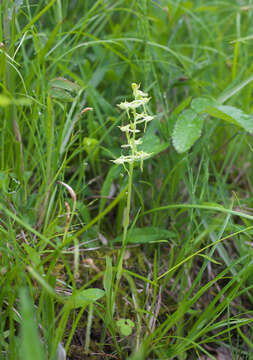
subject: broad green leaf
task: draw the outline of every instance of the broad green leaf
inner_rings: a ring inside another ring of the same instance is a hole
[[[161,142],[161,141],[160,137],[155,134],[160,131],[159,130],[160,124],[159,122],[156,118],[149,123],[147,130],[144,135],[142,139],[142,144],[138,146],[138,150],[139,150],[152,154],[152,156],[156,155],[161,152],[165,150],[169,145],[169,142]]]
[[[235,125],[238,125],[238,123],[229,115],[218,109],[217,107],[211,106],[206,108],[206,111],[210,116],[218,118],[228,122]]]
[[[74,97],[68,92],[63,89],[57,88],[51,88],[50,90],[50,94],[52,98],[63,101],[64,102],[70,102],[74,101]]]
[[[204,113],[208,106],[209,107],[217,104],[218,103],[213,100],[208,98],[200,97],[201,98],[197,98],[193,99],[192,103],[191,104],[191,109],[195,111],[197,113]]]
[[[169,146],[169,142],[163,143],[161,142],[159,137],[154,134],[150,134],[152,133],[143,136],[143,142],[138,148],[138,150],[141,150],[148,153],[152,154],[152,156],[156,155],[163,151]]]
[[[58,78],[52,79],[50,82],[50,87],[52,88],[56,88],[66,90],[72,92],[77,92],[80,90],[80,86],[79,85],[64,78],[60,77]]]
[[[179,117],[175,125],[174,130],[172,136],[172,141],[175,148],[177,152],[181,153],[185,152],[190,149],[192,145],[196,142],[201,135],[201,133],[203,122],[203,118],[194,111],[190,109],[184,111]]]
[[[219,105],[219,106],[212,107],[207,109],[207,112],[211,115],[234,124],[242,128],[252,134],[253,134],[253,116],[245,113],[241,110],[237,108],[230,106]]]
[[[146,227],[144,228],[135,228],[129,231],[128,235],[127,236],[127,243],[144,244],[151,243],[160,242],[171,239],[171,238],[175,236],[175,235],[172,231],[155,227]],[[114,242],[122,242],[122,235],[114,239]]]
[[[79,85],[64,78],[60,77],[58,78],[53,79],[49,82],[50,90],[50,95],[55,99],[62,100],[60,101],[67,102],[71,102],[75,99],[74,98],[71,94],[76,95],[79,90],[80,90],[80,86]]]
[[[92,289],[88,289],[81,291],[79,291],[74,294],[67,300],[66,305],[68,307],[75,309],[75,308],[84,307],[96,301],[102,297],[103,297],[105,292],[103,290],[96,288],[90,288]]]

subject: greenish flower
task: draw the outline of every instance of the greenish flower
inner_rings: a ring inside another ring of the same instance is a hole
[[[130,154],[126,155],[122,155],[118,158],[112,161],[116,164],[125,166],[125,163],[132,163],[139,160],[140,164],[141,170],[143,170],[143,161],[151,156],[153,154],[140,151],[138,151],[138,147],[142,142],[142,137],[136,138],[141,131],[141,130],[136,127],[145,122],[144,133],[148,122],[150,122],[154,117],[147,114],[146,105],[150,99],[147,94],[139,90],[140,86],[134,83],[132,85],[134,100],[130,102],[125,101],[119,104],[118,103],[118,107],[127,112],[128,117],[130,120],[128,124],[120,126],[120,130],[126,134],[127,144],[122,145],[121,148],[130,148]],[[139,113],[135,110],[140,107],[142,107],[142,112]]]

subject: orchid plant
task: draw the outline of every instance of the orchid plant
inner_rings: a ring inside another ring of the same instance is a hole
[[[128,174],[127,197],[127,202],[124,222],[123,223],[123,235],[122,246],[116,267],[117,271],[117,278],[114,295],[114,302],[116,296],[123,268],[123,262],[124,254],[127,243],[127,233],[130,221],[129,222],[130,215],[131,201],[132,185],[133,179],[134,163],[139,162],[141,171],[143,171],[143,161],[148,158],[153,154],[142,151],[138,148],[142,143],[141,131],[141,126],[145,128],[143,130],[145,133],[148,124],[154,117],[149,115],[147,111],[147,106],[146,106],[150,99],[147,94],[140,90],[140,85],[133,83],[132,86],[134,100],[130,102],[125,101],[119,104],[118,107],[126,112],[127,114],[128,123],[119,127],[121,131],[125,133],[126,135],[127,144],[121,145],[122,149],[127,149],[128,153],[125,155],[121,155],[118,159],[112,160],[115,164],[122,165]]]
[[[152,153],[148,153],[138,149],[138,146],[142,144],[142,138],[143,137],[139,136],[141,132],[140,127],[144,123],[144,133],[147,127],[147,123],[153,120],[154,117],[148,114],[146,105],[150,101],[150,97],[148,97],[148,94],[140,90],[140,86],[133,82],[132,87],[134,100],[130,102],[125,101],[119,104],[118,103],[118,107],[123,110],[127,112],[128,123],[119,127],[121,131],[125,133],[127,142],[127,144],[120,145],[124,149],[129,149],[129,153],[126,155],[122,155],[118,158],[112,161],[116,164],[122,164],[127,172],[128,174],[128,180],[127,203],[126,214],[123,227],[124,227],[123,238],[123,246],[127,245],[126,244],[127,232],[129,225],[129,220],[131,197],[134,163],[139,161],[141,171],[143,171],[143,161],[148,158],[152,155]],[[126,164],[130,164],[127,168]],[[138,111],[138,109],[142,109]]]
[[[142,144],[142,138],[137,135],[142,131],[137,127],[143,123],[145,124],[144,129],[144,133],[147,127],[147,123],[153,120],[153,116],[148,115],[147,111],[146,106],[150,99],[147,94],[139,90],[140,86],[134,83],[132,85],[134,99],[131,103],[126,101],[119,104],[118,105],[119,108],[126,111],[128,117],[129,123],[120,127],[120,130],[126,134],[127,144],[122,145],[121,147],[130,149],[130,155],[122,155],[117,159],[112,161],[117,164],[122,164],[126,170],[125,163],[133,164],[136,161],[140,161],[141,170],[143,170],[143,160],[149,158],[152,154],[137,150],[138,145]],[[136,109],[142,107],[142,111],[138,113]]]
[[[148,153],[141,150],[137,147],[142,144],[141,129],[145,125],[143,130],[145,133],[148,124],[154,117],[149,115],[147,111],[147,103],[151,100],[147,93],[140,90],[140,86],[133,82],[132,87],[134,100],[130,102],[125,101],[119,104],[118,107],[126,112],[128,121],[128,123],[119,127],[121,131],[125,133],[127,142],[127,144],[121,145],[123,151],[128,150],[127,155],[121,155],[118,159],[112,160],[115,164],[122,165],[128,174],[127,197],[127,202],[125,216],[123,224],[123,234],[122,247],[118,259],[116,269],[116,277],[117,277],[115,289],[113,297],[113,303],[115,303],[116,294],[118,290],[119,284],[123,269],[123,262],[124,254],[127,243],[127,233],[129,226],[130,220],[131,197],[134,165],[136,162],[140,162],[140,168],[143,172],[143,161],[148,158],[151,157],[152,153]]]

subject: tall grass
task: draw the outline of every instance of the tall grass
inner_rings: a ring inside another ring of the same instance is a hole
[[[252,21],[253,1],[244,6],[240,1],[225,1],[71,0],[24,1],[4,0],[0,2],[0,111],[1,115],[0,130],[0,302],[1,310],[0,333],[0,359],[7,359],[94,359],[106,357],[120,359],[216,359],[223,355],[233,359],[250,359],[253,345],[252,320],[252,219],[252,136],[232,125],[210,116],[205,118],[202,136],[188,152],[179,155],[173,148],[171,138],[173,129],[178,117],[195,97],[205,96],[242,109],[248,114],[252,114]],[[125,141],[118,128],[126,120],[116,104],[131,100],[130,83],[141,84],[141,88],[152,96],[147,109],[156,117],[148,124],[140,150],[153,155],[143,163],[143,173],[137,165],[132,168],[132,194],[127,206],[127,176],[122,167],[110,161],[121,156],[121,146]],[[123,236],[126,207],[130,212],[128,232]],[[123,259],[121,248],[123,238],[126,246]]]

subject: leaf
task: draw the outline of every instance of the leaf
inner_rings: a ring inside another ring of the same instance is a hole
[[[75,309],[75,308],[84,307],[96,301],[102,297],[104,296],[105,291],[97,288],[90,288],[92,289],[88,289],[81,291],[79,291],[72,295],[67,301],[66,306]]]
[[[212,106],[207,108],[206,107],[206,111],[210,116],[218,118],[228,122],[235,125],[238,125],[236,121],[230,116],[217,108],[217,107]]]
[[[204,258],[209,261],[218,265],[223,265],[221,263],[215,260],[209,256],[208,256],[204,254],[199,254],[199,256]]]
[[[183,153],[190,149],[192,145],[196,142],[201,135],[201,133],[203,122],[203,118],[194,111],[189,109],[183,112],[179,117],[175,125],[174,130],[172,135],[172,139],[173,145],[178,153]]]
[[[234,124],[242,128],[252,134],[253,134],[253,116],[245,113],[241,110],[237,108],[230,106],[219,105],[219,106],[212,107],[207,109],[207,112],[211,115]]]
[[[130,319],[121,319],[116,322],[116,324],[117,326],[121,335],[126,336],[127,336],[131,335],[132,331],[135,325]]]
[[[110,192],[111,186],[115,178],[119,178],[121,169],[117,165],[113,165],[115,166],[112,166],[107,174],[102,186],[101,191],[101,197],[99,207],[99,214],[103,210],[108,200],[108,198],[107,198]]]
[[[224,209],[224,206],[218,203],[212,202],[201,202],[201,205],[208,206],[215,208],[219,208]]]
[[[188,97],[181,102],[175,109],[172,113],[171,116],[175,116],[180,114],[190,103],[192,99],[192,97],[190,96]]]
[[[143,136],[143,143],[138,147],[138,151],[139,150],[152,154],[152,156],[156,155],[161,152],[165,150],[169,145],[169,142],[163,143],[160,141],[159,137],[154,134],[150,133]]]
[[[31,104],[31,100],[27,98],[23,97],[16,99],[12,99],[7,96],[3,94],[1,94],[0,97],[0,106],[5,107],[13,104],[16,105],[27,106]]]
[[[152,154],[152,156],[156,155],[161,152],[165,150],[169,145],[169,142],[164,143],[163,141],[162,143],[160,137],[156,135],[159,130],[160,123],[156,121],[158,119],[155,119],[149,123],[147,130],[144,135],[142,139],[142,144],[138,146],[138,150],[139,150]]]
[[[128,235],[127,236],[127,243],[136,244],[140,244],[153,243],[160,242],[165,240],[169,240],[170,238],[175,236],[175,235],[172,231],[164,229],[161,229],[157,227],[146,227],[144,228],[135,228],[129,231]],[[114,242],[122,242],[122,235],[121,235],[114,239]]]
[[[79,85],[64,78],[60,77],[56,78],[55,78],[50,81],[50,87],[52,88],[56,88],[69,91],[71,92],[75,92],[75,93],[79,91],[80,90],[80,86]]]
[[[197,98],[193,99],[192,103],[191,104],[191,109],[195,111],[197,114],[205,112],[206,108],[217,104],[217,102],[213,100],[208,98],[200,97],[201,98]]]
[[[50,94],[52,98],[63,101],[64,102],[70,102],[74,101],[74,97],[68,92],[63,89],[57,88],[54,88],[50,89]]]
[[[112,269],[112,261],[110,257],[108,256],[106,256],[106,269],[104,273],[103,284],[105,291],[107,296],[109,296],[111,291],[112,285],[113,274]]]
[[[21,318],[22,316],[21,329],[22,338],[21,347],[21,356],[20,358],[28,360],[41,360],[46,359],[44,358],[40,340],[39,335],[38,327],[35,320],[34,311],[35,307],[26,289],[22,288],[20,293],[21,305]]]
[[[60,100],[64,102],[70,102],[74,101],[74,97],[71,94],[76,95],[79,90],[80,90],[80,86],[77,84],[64,78],[60,77],[52,79],[49,83],[50,88],[49,92],[52,97],[52,98]]]

